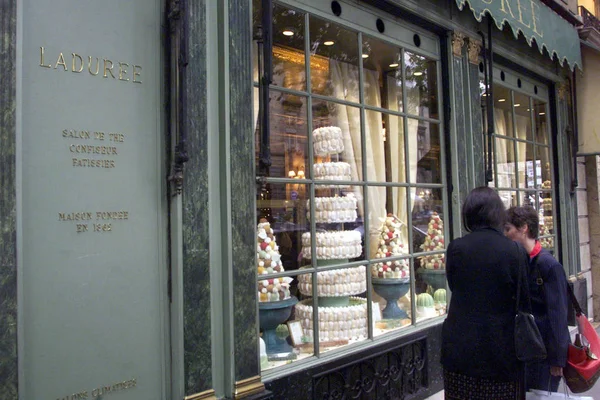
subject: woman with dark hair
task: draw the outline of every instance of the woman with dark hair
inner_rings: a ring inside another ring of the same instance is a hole
[[[522,383],[522,368],[516,357],[514,342],[514,326],[519,265],[527,265],[527,255],[524,249],[503,235],[506,212],[501,199],[493,189],[486,187],[479,187],[470,192],[463,205],[463,222],[468,234],[451,242],[447,248],[446,267],[448,285],[452,293],[447,317],[443,324],[441,361],[444,368],[445,399],[494,400],[511,400],[524,398]],[[527,297],[526,285],[522,285],[522,295]]]
[[[547,352],[547,357],[544,361],[526,365],[526,388],[557,391],[562,374],[562,370],[566,363],[568,346],[570,342],[567,320],[568,298],[567,280],[563,267],[549,252],[545,250],[537,239],[539,230],[539,217],[537,212],[533,207],[511,207],[507,212],[508,220],[505,226],[505,233],[507,237],[522,244],[529,254],[529,288],[533,313],[537,325],[544,340]]]

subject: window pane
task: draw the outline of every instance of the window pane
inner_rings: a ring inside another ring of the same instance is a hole
[[[317,269],[365,259],[363,248],[364,224],[362,217],[363,213],[363,196],[361,187],[325,185],[315,185],[314,216],[317,231],[314,238],[315,246],[313,251],[310,232],[302,234],[302,255],[304,268],[311,267],[315,258]],[[321,349],[323,351],[365,339],[367,335],[367,304],[364,295],[366,291],[366,266],[362,266],[336,269],[319,272],[316,276],[319,322],[318,327]],[[312,320],[314,309],[313,289],[315,274],[300,276],[300,291],[304,300],[296,307],[308,336],[314,339],[314,330]],[[311,204],[310,199],[307,203],[307,209]]]
[[[354,102],[359,102],[359,75],[358,62],[359,58],[358,37],[357,33],[342,28],[336,24],[310,16],[310,26],[311,80],[312,92]]]
[[[550,135],[546,115],[547,110],[546,103],[538,100],[534,100],[534,117],[535,141],[540,144],[550,145]]]
[[[536,146],[537,160],[537,169],[538,177],[542,177],[538,179],[536,183],[538,188],[552,188],[552,172],[550,154],[550,149],[547,147]]]
[[[270,95],[270,135],[269,139],[271,163],[268,176],[281,178],[288,177],[294,178],[301,177],[300,171],[306,171],[308,157],[306,116],[307,110],[305,97],[298,96],[271,90]],[[257,166],[259,162],[261,137],[257,128],[256,133],[256,148]],[[256,117],[258,118],[257,110],[255,110]]]
[[[350,168],[350,176],[352,181],[363,180],[362,169],[361,130],[361,114],[359,108],[321,100],[313,100],[312,106],[313,120],[313,131],[312,135],[313,145],[313,152],[315,164],[334,163],[342,163],[337,165],[344,170],[347,177],[347,168]],[[369,121],[366,125],[376,131],[380,131],[381,121]],[[323,171],[319,169],[315,174],[315,179]]]
[[[516,142],[518,159],[517,168],[518,168],[519,188],[535,188],[535,166],[533,150],[533,145],[528,143],[520,142]]]
[[[551,191],[545,191],[540,194],[541,202],[539,210],[540,222],[540,230],[539,234],[541,243],[544,248],[551,250],[555,250],[554,247],[555,241],[553,236],[555,232],[554,227],[554,203]]]
[[[495,143],[495,150],[496,158],[495,162],[497,177],[497,182],[495,182],[495,186],[501,188],[516,187],[515,171],[514,142],[511,140],[496,138]]]
[[[406,113],[428,118],[439,119],[438,107],[437,80],[436,62],[425,57],[409,52],[405,52],[404,58],[406,82],[406,102],[407,106]]]
[[[396,47],[376,39],[365,37],[363,43],[362,51],[364,86],[364,95],[365,103],[372,106],[386,108],[396,111],[403,111],[402,94],[401,53],[400,49]]]
[[[294,347],[287,345],[290,334],[286,323],[297,319],[293,308],[298,296],[297,283],[293,271],[298,269],[298,258],[301,242],[301,235],[307,227],[305,212],[306,195],[308,191],[306,185],[278,184],[268,184],[263,188],[259,188],[257,194],[257,215],[259,222],[257,226],[257,248],[256,257],[258,281],[259,316],[261,335],[266,347],[266,357],[261,357],[261,369],[264,370],[311,356],[313,348],[305,346],[301,343],[309,341],[300,334],[298,346]],[[271,276],[285,272],[285,276]],[[281,314],[282,308],[289,311]]]
[[[533,140],[533,137],[531,129],[531,114],[529,104],[529,97],[518,92],[514,92],[514,103],[513,107],[515,115],[515,127],[516,137],[519,139],[531,141]]]
[[[411,189],[412,206],[413,238],[414,245],[413,253],[441,251],[445,249],[444,237],[445,233],[444,228],[443,200],[442,195],[442,189],[436,188],[418,188]],[[422,257],[417,260],[416,267],[422,267],[428,269],[445,269],[445,263],[443,253],[438,255]]]
[[[364,233],[363,210],[363,192],[361,187],[325,185],[315,185],[315,221],[317,225],[316,240],[316,256],[318,266],[327,266],[365,259],[362,247]],[[306,263],[311,263],[311,235],[308,231],[302,235],[302,256]],[[310,200],[306,202],[307,212],[307,217],[310,221]]]
[[[408,156],[410,179],[410,183],[442,183],[441,148],[439,125],[435,123],[431,123],[412,119],[407,120],[409,146],[408,151]]]
[[[304,42],[305,24],[305,14],[300,12],[275,5],[273,9],[273,85],[280,86],[301,91],[306,90],[306,79]]]
[[[365,112],[366,122],[365,126],[366,132],[367,164],[368,181],[406,183],[405,174],[406,176],[405,151],[404,118],[393,115],[366,110]],[[413,138],[414,152],[416,155],[416,143],[414,135]]]
[[[493,91],[494,99],[494,125],[495,133],[498,135],[514,137],[513,118],[511,107],[511,102],[510,91],[502,86],[494,85]]]
[[[379,335],[388,331],[409,325],[411,321],[410,295],[408,295],[410,284],[409,235],[408,237],[407,189],[396,187],[369,187],[369,212],[370,240],[369,259],[377,261],[370,265],[372,281],[374,308],[378,309],[380,313],[375,311],[373,316],[375,325],[374,334]]]

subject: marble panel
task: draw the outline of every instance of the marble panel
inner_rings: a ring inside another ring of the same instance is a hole
[[[471,105],[471,124],[473,152],[474,156],[473,161],[474,183],[473,187],[482,186],[486,184],[485,179],[485,156],[483,129],[483,119],[481,105],[481,99],[479,91],[479,70],[477,65],[468,63],[469,72]]]
[[[5,0],[0,3],[0,58],[0,115],[0,399],[16,399],[18,395],[17,323],[16,216],[15,155],[16,133],[15,117],[16,97],[16,21],[17,0]]]
[[[230,117],[230,149],[231,193],[235,196],[231,210],[233,279],[235,289],[233,293],[234,347],[234,375],[236,381],[259,375],[257,312],[257,291],[255,257],[256,236],[255,229],[255,181],[253,139],[253,113],[251,105],[253,101],[251,50],[252,36],[250,23],[251,13],[251,2],[247,0],[228,0],[229,28],[229,63],[230,97],[229,101]]]
[[[188,62],[186,76],[187,99],[186,144],[187,153],[191,157],[184,167],[183,210],[183,247],[184,349],[185,393],[189,395],[213,388],[212,376],[210,278],[208,215],[208,179],[206,79],[206,20],[205,1],[188,2],[189,37]]]

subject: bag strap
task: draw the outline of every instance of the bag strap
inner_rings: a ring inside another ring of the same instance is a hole
[[[517,315],[522,309],[521,304],[521,283],[523,274],[526,273],[526,269],[522,262],[521,251],[521,246],[516,242],[512,242],[515,244],[517,251],[518,273],[517,284],[516,307],[516,311]],[[527,300],[529,304],[528,313],[531,309],[531,304],[529,296]]]
[[[581,316],[583,312],[581,307],[578,302],[568,281],[567,282],[567,286],[568,294],[577,317]]]

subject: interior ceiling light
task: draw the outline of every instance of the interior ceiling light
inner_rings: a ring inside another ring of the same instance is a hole
[[[330,46],[334,44],[334,41],[325,41],[323,44],[326,46]]]
[[[393,63],[388,65],[390,66],[388,67],[395,68],[399,66],[399,64],[397,63]]]
[[[365,59],[369,57],[369,55],[367,54],[362,54],[362,58]]]
[[[294,34],[295,33],[291,30],[286,30],[282,31],[282,33],[284,36],[293,36]]]
[[[518,107],[521,105],[518,103],[514,105],[514,107]]]
[[[541,116],[545,115],[545,112],[540,112],[539,115]]]
[[[422,76],[423,74],[423,72],[417,71],[419,72],[414,72],[413,75],[416,76]]]
[[[503,98],[502,98],[497,101],[499,102],[504,102],[507,100]]]
[[[528,107],[526,111],[530,111],[530,109]]]

